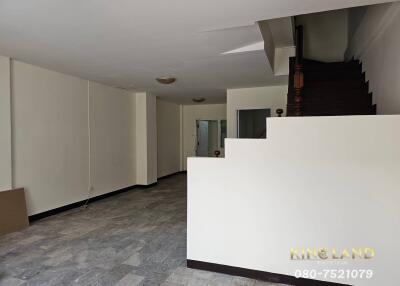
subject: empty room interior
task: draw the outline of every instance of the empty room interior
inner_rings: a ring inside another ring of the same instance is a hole
[[[72,285],[87,286],[181,286],[185,285],[312,286],[316,285],[399,286],[398,261],[400,247],[400,2],[380,0],[292,0],[146,1],[142,0],[90,1],[45,0],[35,1],[0,0],[0,286]]]

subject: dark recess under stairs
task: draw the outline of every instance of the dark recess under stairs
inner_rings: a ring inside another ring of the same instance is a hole
[[[365,81],[365,73],[362,72],[362,64],[357,60],[346,62],[325,63],[312,60],[303,59],[302,64],[303,64],[304,84],[302,95],[302,116],[320,116],[355,115],[371,115],[376,114],[376,106],[372,102],[372,93],[369,92],[369,83]],[[295,90],[293,85],[289,84],[287,113],[288,116],[296,116],[295,109]],[[289,83],[293,82],[295,72],[296,58],[292,57],[290,61]]]

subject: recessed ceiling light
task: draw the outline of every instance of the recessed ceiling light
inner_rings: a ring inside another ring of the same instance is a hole
[[[200,103],[205,101],[205,98],[193,98],[192,101],[196,103]]]
[[[176,78],[174,77],[160,77],[155,79],[157,80],[157,81],[162,84],[171,84],[175,82],[176,80]]]

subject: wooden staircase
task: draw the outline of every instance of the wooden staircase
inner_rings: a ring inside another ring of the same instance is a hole
[[[302,58],[302,27],[297,27],[297,47],[296,57],[290,58],[289,88],[288,95],[287,116],[324,116],[347,115],[369,115],[376,114],[376,106],[372,102],[372,93],[369,92],[369,83],[365,81],[365,73],[362,72],[362,66],[360,62],[356,60],[345,62],[325,63]]]

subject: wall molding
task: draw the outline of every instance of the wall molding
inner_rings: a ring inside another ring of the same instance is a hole
[[[256,270],[212,263],[193,260],[187,259],[187,267],[189,268],[208,271],[243,277],[263,281],[275,283],[282,283],[297,286],[343,286],[347,284],[340,284],[331,282],[327,282],[302,278],[296,278],[293,276],[285,275]]]

